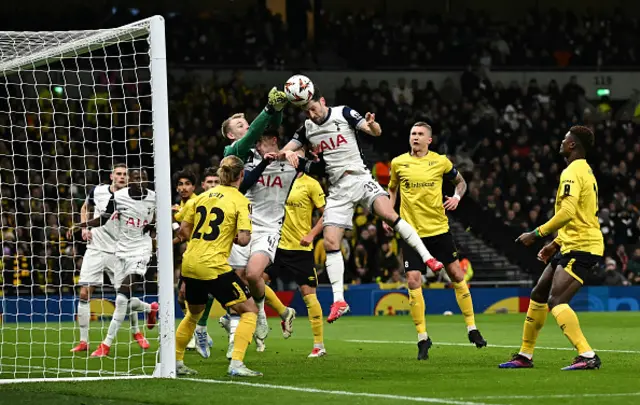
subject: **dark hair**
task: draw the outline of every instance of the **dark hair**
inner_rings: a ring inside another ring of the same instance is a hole
[[[592,130],[585,126],[572,126],[569,131],[578,141],[585,153],[589,151],[590,149],[594,147],[595,143],[595,138],[594,134]]]
[[[322,93],[317,85],[314,84],[314,93],[312,97],[312,100],[315,101],[319,101],[321,97],[323,97]]]
[[[176,173],[176,182],[180,180],[181,179],[186,179],[191,182],[191,184],[195,185],[196,183],[196,177],[194,173],[188,170],[183,170]]]
[[[127,169],[127,167],[126,163],[118,162],[120,163],[114,163],[112,166],[112,171],[114,171],[119,168]]]
[[[218,168],[216,167],[209,167],[205,169],[203,173],[203,181],[208,177],[219,177],[218,172],[217,174]]]

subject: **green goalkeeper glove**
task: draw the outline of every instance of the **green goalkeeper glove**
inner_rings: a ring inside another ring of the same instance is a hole
[[[282,110],[286,104],[288,100],[285,93],[283,91],[279,91],[275,86],[270,91],[268,95],[268,107],[269,109],[273,108],[273,110],[278,111]]]

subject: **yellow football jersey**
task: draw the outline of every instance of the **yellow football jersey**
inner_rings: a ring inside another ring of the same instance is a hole
[[[182,200],[180,202],[180,210],[174,214],[174,218],[179,224],[183,220],[188,209],[193,209],[188,207],[190,206],[188,205],[192,205],[194,200],[199,196],[195,193],[194,192],[186,202]]]
[[[399,188],[401,202],[400,209],[400,216],[413,227],[421,238],[439,235],[448,232],[449,228],[448,220],[443,205],[443,197],[442,188],[444,175],[452,173],[454,168],[452,162],[444,155],[430,151],[423,157],[417,157],[407,153],[399,156],[391,161],[391,175],[389,189]]]
[[[560,210],[562,202],[565,198],[572,196],[577,198],[576,214],[568,224],[558,230],[558,238],[561,242],[561,253],[564,254],[570,251],[581,251],[601,256],[604,251],[604,244],[598,217],[598,185],[592,170],[585,159],[577,159],[570,163],[566,169],[562,172],[556,197],[555,208],[556,213]]]
[[[314,207],[319,208],[324,207],[326,203],[324,191],[318,181],[307,175],[303,175],[295,180],[286,202],[285,218],[281,232],[281,236],[279,244],[279,249],[310,251],[314,249],[312,245],[305,247],[300,245],[301,239],[311,231],[312,216]]]
[[[182,271],[182,276],[204,280],[210,280],[232,270],[227,261],[235,238],[239,231],[251,231],[250,208],[250,201],[234,187],[219,185],[208,191],[203,193],[194,201],[193,208],[185,213],[184,221],[194,225],[189,244],[183,256]]]

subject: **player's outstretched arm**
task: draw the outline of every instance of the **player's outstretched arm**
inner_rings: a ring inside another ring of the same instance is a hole
[[[267,105],[264,109],[252,122],[247,132],[243,138],[237,141],[232,145],[226,147],[224,151],[224,156],[234,155],[244,159],[259,138],[264,132],[270,123],[278,127],[282,121],[282,110],[286,104],[287,100],[285,93],[274,88],[270,91]]]
[[[242,182],[239,187],[239,191],[244,194],[257,182],[267,166],[277,158],[277,155],[273,153],[268,153],[263,156],[263,160],[251,171],[246,170]]]
[[[67,238],[70,239],[72,238],[74,233],[79,230],[82,229],[97,227],[101,226],[107,223],[111,216],[111,214],[106,212],[100,216],[87,221],[72,225],[67,231]]]
[[[179,244],[189,239],[190,236],[193,230],[193,224],[189,222],[183,220],[181,223],[176,236],[173,240],[173,244]]]
[[[524,233],[517,238],[515,242],[520,242],[527,246],[532,245],[538,238],[542,238],[556,232],[557,231],[569,223],[574,217],[576,215],[578,199],[570,195],[564,197],[561,203],[561,207],[549,221],[532,231]]]
[[[380,124],[375,121],[375,113],[366,112],[364,121],[359,124],[358,129],[372,136],[376,137],[381,136],[382,130]]]

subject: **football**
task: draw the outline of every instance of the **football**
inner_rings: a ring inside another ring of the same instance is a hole
[[[285,82],[284,91],[290,103],[300,107],[306,105],[313,97],[315,89],[312,81],[307,76],[301,75],[294,75]]]

